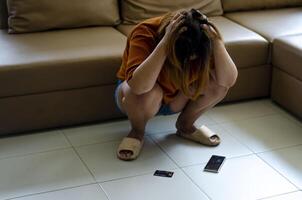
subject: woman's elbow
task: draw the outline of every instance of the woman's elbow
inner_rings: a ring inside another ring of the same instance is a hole
[[[238,71],[236,67],[235,67],[231,77],[230,80],[230,86],[228,87],[233,87],[235,84],[237,80],[238,76]]]
[[[232,72],[228,74],[228,78],[226,78],[224,83],[221,83],[221,85],[222,85],[226,88],[228,89],[234,86],[236,83],[238,75],[238,71],[236,67],[235,67],[233,71],[232,69]]]

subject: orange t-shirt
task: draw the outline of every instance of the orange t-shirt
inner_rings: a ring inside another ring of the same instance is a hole
[[[126,47],[123,56],[122,61],[122,65],[117,73],[117,77],[121,80],[127,80],[131,79],[132,75],[135,70],[153,51],[157,45],[156,41],[157,31],[160,25],[162,19],[162,15],[161,17],[157,17],[146,20],[142,22],[136,26],[128,37]],[[177,94],[179,92],[179,88],[174,85],[172,81],[168,80],[167,75],[163,67],[158,77],[157,82],[163,90],[163,104],[169,104]],[[192,78],[190,82],[192,82],[198,78],[197,73],[191,73]]]

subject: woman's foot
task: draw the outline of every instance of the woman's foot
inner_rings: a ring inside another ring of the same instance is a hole
[[[143,141],[144,133],[145,132],[142,132],[136,131],[132,129],[128,135],[127,138],[133,138],[139,140],[141,142]],[[118,153],[119,158],[123,160],[130,160],[131,156],[132,158],[133,152],[134,151],[128,150],[120,150]]]
[[[176,124],[177,131],[176,134],[190,140],[206,145],[211,146],[216,146],[220,144],[220,140],[219,136],[215,133],[213,132],[205,126],[202,126],[199,128],[198,129],[193,125],[190,127],[189,128],[178,122]]]

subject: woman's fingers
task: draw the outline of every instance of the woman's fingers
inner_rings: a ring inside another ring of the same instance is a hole
[[[175,14],[169,24],[166,28],[165,38],[169,38],[172,34],[184,21],[184,15],[182,13],[179,13]]]
[[[206,24],[201,24],[202,29],[204,29],[208,34],[210,38],[214,38],[218,37],[216,31],[210,26]]]
[[[176,30],[177,28],[178,27],[183,23],[184,19],[184,15],[180,14],[182,13],[177,13],[172,19],[169,25],[168,26],[167,32],[168,30],[168,32],[172,32]]]

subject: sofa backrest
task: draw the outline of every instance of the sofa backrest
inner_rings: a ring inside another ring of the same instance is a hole
[[[185,9],[190,8],[194,8],[200,10],[204,13],[209,16],[222,15],[223,12],[220,0],[121,0],[121,12],[123,23],[128,24],[135,24],[146,19],[157,16],[162,15],[168,12],[184,8]]]
[[[249,10],[269,9],[287,7],[302,6],[302,0],[221,0],[224,12],[240,11]]]
[[[118,2],[118,0],[90,0],[86,2],[82,0],[70,0],[66,1],[58,0],[0,0],[0,28],[8,28],[9,33],[17,33],[41,31],[52,29],[59,29],[101,25],[108,26],[117,25],[120,21]]]
[[[0,0],[0,29],[6,29],[8,26],[8,16],[7,9],[6,0]]]

